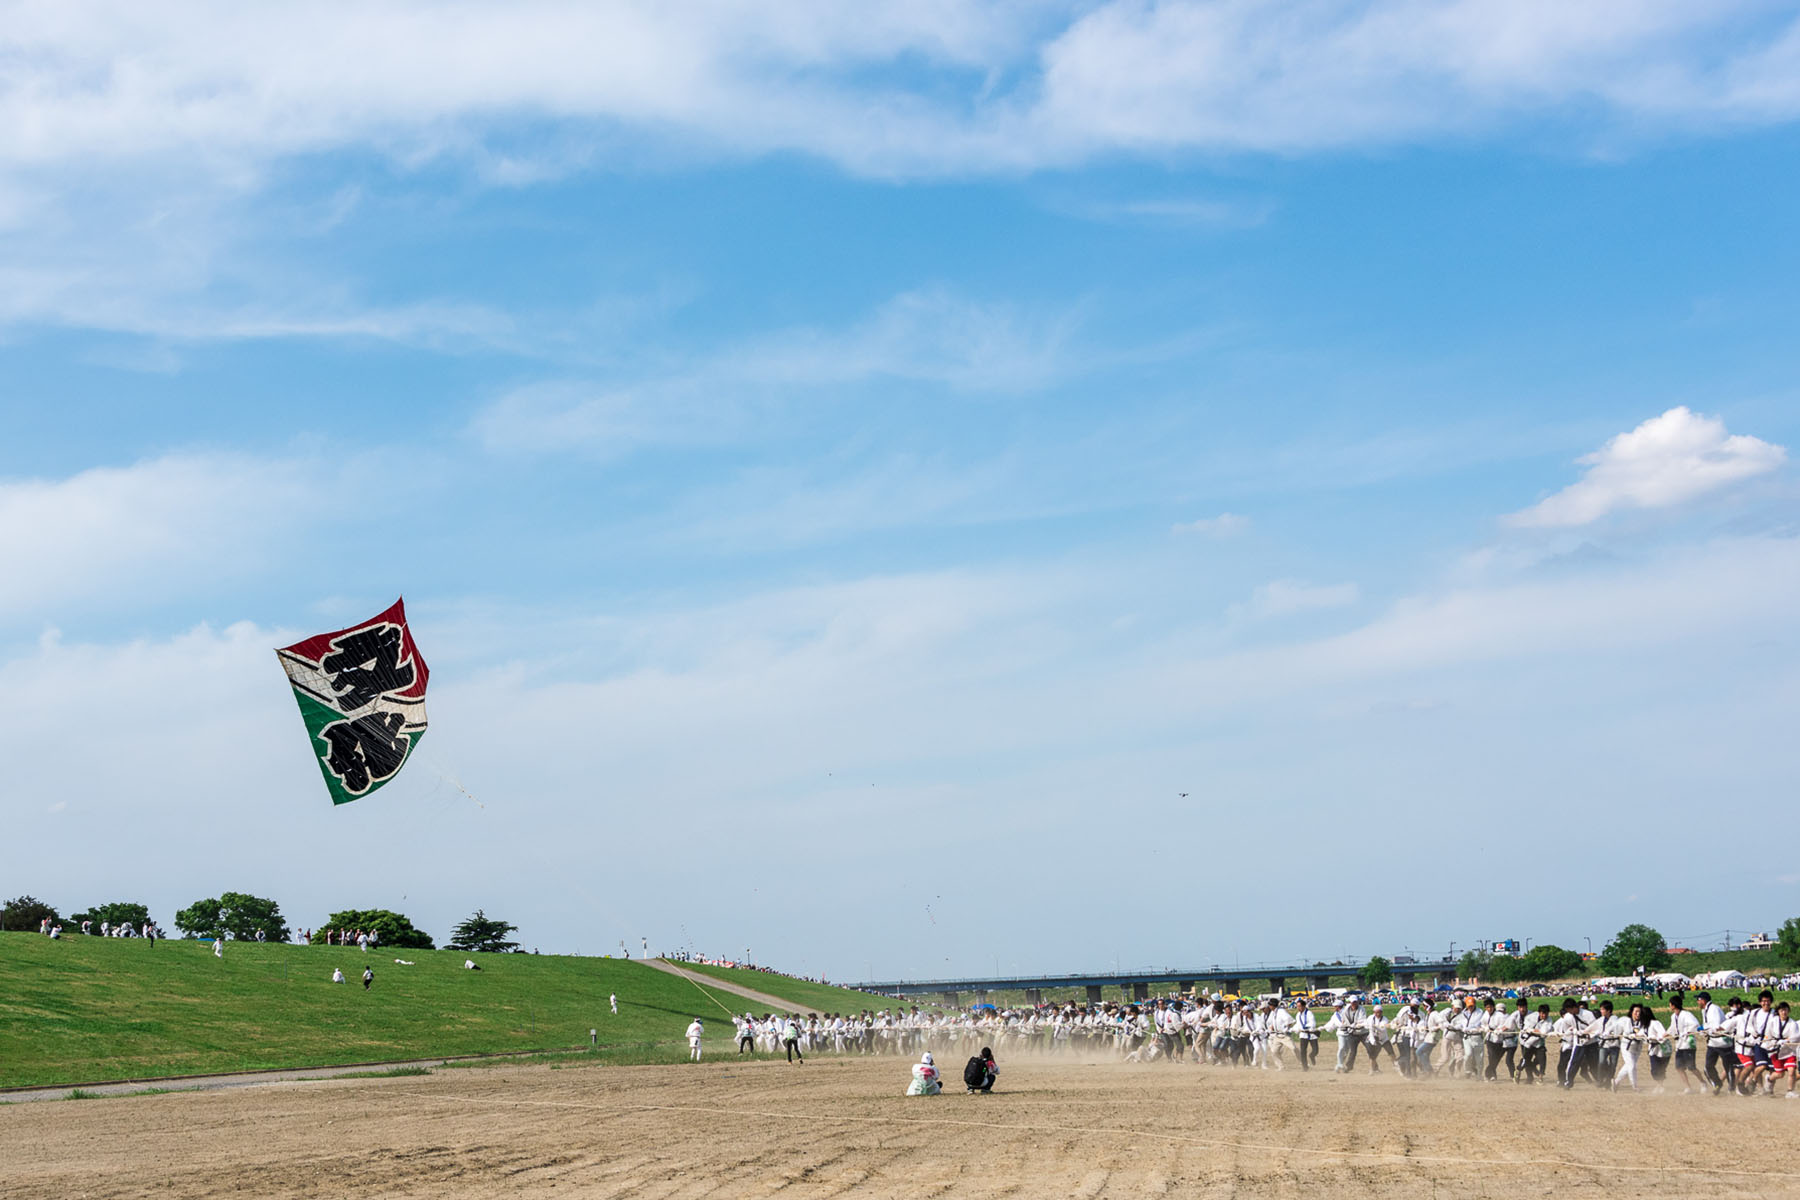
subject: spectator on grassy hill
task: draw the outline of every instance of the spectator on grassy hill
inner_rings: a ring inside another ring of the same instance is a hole
[[[347,982],[340,968],[334,968],[331,981],[335,984],[339,984]]]
[[[224,938],[222,934],[215,937],[214,942],[214,957],[222,959],[222,947]]]
[[[609,999],[612,1015],[618,1015],[618,1002],[616,993],[609,994]]]
[[[374,977],[372,967],[366,966],[362,975],[362,979],[364,990],[367,991],[371,988]]]

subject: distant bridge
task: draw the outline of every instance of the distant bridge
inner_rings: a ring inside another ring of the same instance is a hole
[[[1058,975],[864,982],[850,987],[896,997],[936,996],[953,1005],[964,995],[973,995],[979,1001],[996,992],[1024,992],[1029,1002],[1038,1003],[1044,991],[1084,989],[1089,1002],[1100,1002],[1105,988],[1119,987],[1121,996],[1144,1001],[1154,989],[1194,990],[1197,984],[1215,984],[1226,993],[1240,994],[1245,981],[1267,980],[1272,989],[1302,990],[1294,985],[1312,989],[1327,987],[1332,977],[1355,976],[1361,967],[1340,962],[1330,964],[1254,965],[1182,970],[1135,970]],[[1394,965],[1394,981],[1403,987],[1455,982],[1457,962],[1448,959],[1437,962],[1419,962]]]

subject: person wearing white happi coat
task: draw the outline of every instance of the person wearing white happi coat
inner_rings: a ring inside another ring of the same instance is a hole
[[[1310,1006],[1303,1002],[1294,1019],[1294,1025],[1297,1041],[1296,1045],[1297,1055],[1303,1071],[1310,1071],[1311,1067],[1316,1061],[1318,1053],[1318,1025],[1316,1017]]]
[[[1364,1040],[1367,1047],[1371,1074],[1380,1073],[1379,1061],[1383,1050],[1393,1057],[1394,1053],[1391,1041],[1391,1032],[1389,1024],[1383,1013],[1381,1004],[1375,1003],[1371,1007],[1364,1023]]]
[[[1548,1005],[1540,1005],[1538,1011],[1527,1016],[1521,1027],[1520,1037],[1521,1059],[1520,1073],[1525,1083],[1540,1083],[1546,1075],[1547,1057],[1547,1039],[1552,1029],[1552,1022],[1548,1014]]]
[[[1490,1082],[1497,1082],[1498,1071],[1503,1059],[1510,1079],[1516,1082],[1518,1072],[1517,1061],[1519,1034],[1529,1004],[1525,999],[1519,998],[1514,1012],[1507,1013],[1491,1002],[1486,1006],[1487,1034],[1485,1079]]]
[[[1334,1070],[1338,1073],[1346,1073],[1354,1067],[1358,1048],[1361,1042],[1365,1017],[1358,1000],[1353,999],[1347,1003],[1333,1006],[1336,1010],[1324,1028],[1336,1033],[1338,1039],[1337,1058]]]
[[[703,1025],[700,1019],[696,1017],[687,1028],[686,1035],[690,1045],[690,1060],[697,1062],[701,1060],[702,1051]]]
[[[1464,1073],[1466,1078],[1478,1078],[1483,1071],[1487,1021],[1486,1012],[1475,1007],[1471,996],[1462,1012],[1461,1036]]]
[[[1440,1045],[1444,1051],[1441,1061],[1432,1061],[1430,1065],[1434,1072],[1447,1069],[1452,1075],[1460,1053],[1460,1039],[1450,1032],[1455,1011],[1451,1008],[1437,1009],[1434,1004],[1426,1015],[1426,1027],[1431,1045],[1428,1055],[1432,1055]],[[1457,1057],[1453,1060],[1453,1050]]]
[[[1606,1088],[1612,1088],[1619,1065],[1621,1044],[1629,1026],[1626,1016],[1615,1014],[1611,1000],[1602,1000],[1600,1018],[1589,1026],[1587,1034],[1595,1046],[1594,1074],[1597,1085]]]
[[[1294,1017],[1283,1008],[1272,1004],[1267,1018],[1269,1050],[1268,1058],[1275,1070],[1285,1070],[1284,1057],[1290,1044],[1290,1035],[1293,1029]]]

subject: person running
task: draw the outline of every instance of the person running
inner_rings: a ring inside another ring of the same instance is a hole
[[[702,1042],[704,1031],[703,1024],[700,1018],[695,1017],[686,1030],[686,1036],[690,1046],[690,1061],[699,1062],[702,1056]]]
[[[1584,1026],[1579,1016],[1580,1006],[1573,997],[1563,1000],[1560,1015],[1552,1028],[1559,1041],[1558,1085],[1567,1090],[1571,1089],[1585,1049],[1582,1040]]]
[[[1683,1094],[1689,1094],[1696,1090],[1705,1090],[1705,1081],[1696,1065],[1696,1044],[1701,1025],[1699,1020],[1693,1013],[1686,1011],[1683,993],[1677,992],[1670,997],[1671,1010],[1669,1027],[1675,1068],[1684,1085]]]
[[[1701,991],[1696,997],[1700,1004],[1698,1016],[1700,1027],[1707,1035],[1704,1069],[1706,1079],[1714,1094],[1719,1094],[1732,1077],[1735,1060],[1732,1039],[1725,1029],[1728,1014],[1714,1002],[1709,992]]]
[[[1628,1027],[1625,1017],[1615,1015],[1612,1000],[1602,1000],[1600,1006],[1600,1019],[1589,1027],[1589,1034],[1597,1042],[1593,1070],[1596,1084],[1604,1089],[1614,1086],[1619,1065],[1621,1044]]]
[[[374,976],[372,967],[366,966],[362,974],[362,982],[365,992],[371,989]]]
[[[1503,1059],[1509,1078],[1516,1083],[1518,1070],[1516,1061],[1519,1031],[1522,1025],[1524,1012],[1528,1006],[1526,1000],[1518,999],[1516,1011],[1509,1014],[1500,1011],[1495,1001],[1491,999],[1484,1002],[1486,1026],[1486,1065],[1484,1077],[1487,1082],[1497,1082],[1499,1069]]]
[[[1759,993],[1757,1007],[1746,1011],[1744,1018],[1740,1060],[1738,1087],[1743,1094],[1754,1095],[1757,1091],[1762,1078],[1769,1070],[1772,1064],[1769,1048],[1770,1033],[1777,1020],[1774,1010],[1774,998],[1771,990],[1765,989]]]
[[[1533,1084],[1542,1082],[1545,1078],[1547,1065],[1547,1040],[1553,1025],[1547,1004],[1540,1004],[1536,1013],[1529,1016],[1522,1024],[1520,1038],[1522,1057],[1521,1073],[1523,1082]]]
[[[1800,1062],[1800,1020],[1793,1019],[1789,1002],[1783,1001],[1775,1007],[1776,1021],[1771,1033],[1771,1066],[1769,1074],[1771,1092],[1775,1091],[1783,1074],[1787,1079],[1786,1099],[1796,1098],[1796,1076],[1800,1074],[1796,1067]]]
[[[1648,1007],[1641,1003],[1632,1003],[1626,1016],[1618,1019],[1623,1023],[1616,1052],[1616,1065],[1610,1084],[1611,1090],[1618,1091],[1622,1081],[1633,1091],[1639,1090],[1637,1072],[1639,1053],[1649,1041],[1651,1017]]]

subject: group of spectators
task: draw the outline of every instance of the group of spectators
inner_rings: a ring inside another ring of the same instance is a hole
[[[147,939],[153,946],[155,941],[166,936],[152,921],[146,921],[140,926],[129,923],[111,923],[107,921],[94,922],[85,919],[80,922],[80,933],[85,936],[93,936]],[[44,918],[40,924],[40,934],[53,939],[60,939],[65,931],[62,922]]]
[[[303,945],[310,945],[320,938],[319,944],[348,946],[355,945],[365,952],[379,944],[379,933],[374,930],[341,930],[328,928],[323,930],[303,929],[296,934]]]

